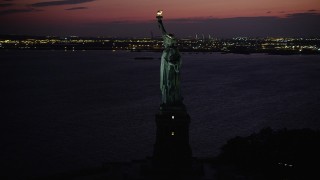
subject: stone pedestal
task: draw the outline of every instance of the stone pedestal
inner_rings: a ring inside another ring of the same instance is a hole
[[[154,165],[162,169],[173,169],[182,168],[184,169],[191,166],[192,152],[189,143],[189,129],[190,117],[188,114],[184,105],[178,106],[161,106],[159,111],[156,115],[156,124],[157,128],[156,137],[156,142],[154,146],[154,153],[153,157]]]

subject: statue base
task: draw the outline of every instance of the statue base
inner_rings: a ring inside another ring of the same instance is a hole
[[[192,154],[191,149],[189,143],[189,129],[190,117],[187,112],[185,107],[182,103],[181,105],[161,105],[160,110],[156,115],[156,124],[157,128],[156,137],[156,142],[154,146],[154,150],[153,159],[154,166],[158,167],[162,169],[177,169],[177,167],[185,169],[186,168],[191,167]]]
[[[187,110],[186,109],[185,105],[183,103],[179,103],[179,104],[172,105],[162,104],[160,106],[160,113],[169,112],[169,113],[172,112],[182,112],[182,111],[186,113]]]

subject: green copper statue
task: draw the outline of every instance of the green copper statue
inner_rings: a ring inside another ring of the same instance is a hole
[[[169,106],[182,105],[182,100],[180,82],[180,74],[181,60],[181,56],[177,47],[177,41],[172,34],[167,33],[162,22],[162,11],[158,11],[157,14],[158,25],[162,32],[163,44],[165,48],[162,54],[161,60],[160,75],[160,89],[162,93],[162,104]]]

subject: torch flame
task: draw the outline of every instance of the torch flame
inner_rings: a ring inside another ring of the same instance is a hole
[[[163,11],[161,10],[160,9],[157,13],[157,16],[162,16]]]

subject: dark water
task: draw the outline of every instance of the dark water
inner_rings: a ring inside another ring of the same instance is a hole
[[[159,79],[160,53],[143,53],[96,51],[74,52],[52,51],[0,51],[1,131],[1,164],[5,167],[3,175],[11,174],[11,177],[38,176],[48,175],[66,171],[98,166],[107,161],[125,161],[144,158],[152,155],[155,132],[154,114],[158,109],[160,101]],[[219,153],[219,149],[229,138],[251,134],[267,126],[275,129],[284,128],[320,128],[320,56],[271,56],[260,54],[246,55],[222,54],[193,54],[183,53],[182,85],[185,102],[192,120],[190,128],[190,141],[194,156],[201,157],[214,156]],[[138,56],[153,56],[155,60],[133,60]]]

